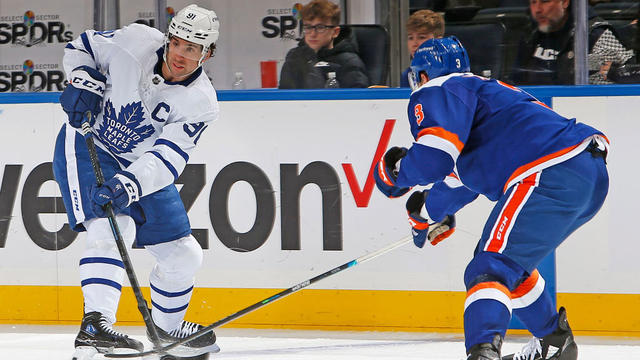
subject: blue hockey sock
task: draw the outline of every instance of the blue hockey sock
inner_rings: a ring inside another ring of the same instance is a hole
[[[509,290],[503,285],[497,282],[482,282],[472,287],[467,293],[467,298],[465,302],[464,320],[465,344],[467,352],[474,345],[482,343],[491,343],[496,333],[499,334],[504,338],[511,316],[511,303]]]
[[[550,295],[546,288],[544,280],[535,269],[530,277],[521,284],[512,292],[513,310],[513,314],[518,317],[535,337],[541,338],[551,333],[556,329],[558,320],[558,313]]]

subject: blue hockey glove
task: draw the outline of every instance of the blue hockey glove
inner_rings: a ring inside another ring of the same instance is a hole
[[[428,221],[430,220],[421,216],[421,211],[428,195],[428,189],[422,192],[418,191],[414,192],[407,201],[406,206],[407,212],[409,216],[409,222],[412,227],[412,232],[414,244],[419,248],[423,247],[427,239],[434,246],[454,233],[456,224],[454,215],[447,215],[441,222],[435,223]]]
[[[70,74],[69,83],[60,97],[60,102],[64,111],[67,113],[70,125],[75,128],[80,128],[83,121],[84,114],[89,110],[93,115],[92,120],[101,112],[102,105],[102,101],[105,89],[106,77],[97,70],[85,65],[75,68]],[[92,121],[91,126],[95,120]]]
[[[381,192],[386,196],[392,198],[399,197],[407,193],[412,188],[408,187],[400,187],[396,186],[396,182],[399,170],[399,162],[407,153],[407,148],[393,147],[387,151],[383,157],[378,163],[373,173],[376,185]]]
[[[133,202],[139,200],[139,189],[137,184],[127,177],[121,174],[117,174],[112,178],[106,181],[102,186],[92,185],[90,196],[91,206],[94,213],[99,217],[107,217],[108,215],[104,207],[110,201],[114,214],[118,214],[128,207]]]

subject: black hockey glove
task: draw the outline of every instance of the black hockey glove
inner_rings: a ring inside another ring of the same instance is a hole
[[[399,171],[400,161],[407,153],[407,149],[402,147],[392,147],[387,151],[383,157],[378,163],[373,173],[376,184],[379,190],[386,196],[392,198],[399,197],[407,193],[412,188],[408,187],[401,187],[395,186]]]

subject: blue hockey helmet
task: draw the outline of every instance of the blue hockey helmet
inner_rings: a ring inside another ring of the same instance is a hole
[[[466,51],[458,39],[454,36],[451,36],[443,38],[436,38],[430,39],[421,44],[415,52],[410,66],[411,70],[408,75],[412,90],[415,90],[420,82],[420,72],[425,71],[430,80],[442,76],[457,72],[470,72],[470,62]]]

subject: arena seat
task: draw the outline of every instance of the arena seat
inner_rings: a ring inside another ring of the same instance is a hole
[[[489,23],[485,24],[463,24],[447,25],[445,31],[447,35],[455,35],[462,43],[469,55],[471,64],[471,71],[478,75],[487,75],[493,77],[497,77],[502,73],[503,61],[503,42],[505,34],[505,27],[499,23]]]
[[[348,24],[350,25],[342,25],[351,29],[355,36],[358,47],[358,53],[360,57],[364,62],[371,85],[387,85],[387,79],[389,71],[389,57],[390,37],[385,27],[381,25],[358,25]]]

